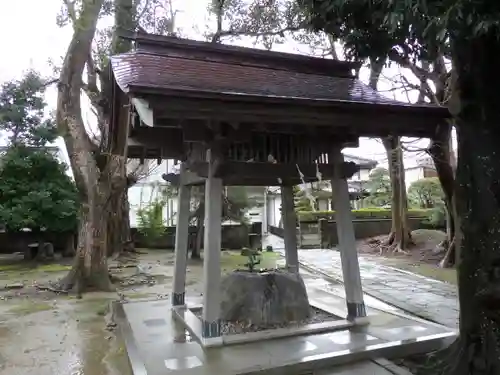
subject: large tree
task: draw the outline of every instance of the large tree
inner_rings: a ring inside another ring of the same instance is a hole
[[[381,253],[387,246],[394,252],[403,252],[413,243],[407,217],[407,200],[403,152],[401,144],[401,138],[394,136],[382,137],[382,143],[386,151],[389,169],[389,173],[391,184],[391,202],[392,220],[391,231],[385,240],[381,242]],[[385,56],[379,57],[371,54],[368,59],[370,70],[369,85],[372,89],[377,90],[381,74],[386,61]],[[342,35],[337,35],[347,39],[357,32],[355,30],[344,31]]]
[[[33,148],[22,145],[17,145],[9,148],[2,158],[2,163],[0,169],[0,221],[7,229],[16,231],[27,228],[35,232],[45,231],[65,233],[70,233],[76,230],[79,205],[78,195],[74,184],[66,173],[67,166],[61,162],[46,148]]]
[[[448,107],[455,117],[458,140],[458,154],[456,203],[461,226],[460,257],[458,268],[460,311],[460,338],[452,349],[456,350],[447,369],[447,374],[500,374],[500,317],[498,311],[498,298],[500,287],[500,251],[498,247],[500,228],[500,189],[497,184],[500,179],[500,164],[496,154],[500,136],[498,121],[500,117],[498,106],[500,81],[498,67],[500,63],[500,30],[497,21],[500,17],[500,3],[493,1],[470,1],[466,0],[455,2],[429,1],[320,1],[300,0],[308,13],[313,28],[335,32],[346,25],[357,30],[359,38],[348,46],[354,55],[363,56],[372,55],[386,56],[396,47],[412,45],[412,49],[403,52],[416,59],[424,57],[430,58],[438,52],[449,55],[453,61],[454,87]],[[436,51],[446,40],[450,42],[450,49]]]
[[[378,207],[382,207],[387,206],[391,204],[391,183],[390,179],[389,172],[386,168],[378,167],[370,172],[368,181],[365,186],[369,193],[369,196],[365,200],[366,204]]]
[[[111,160],[117,157],[107,156],[102,168],[94,152],[94,143],[87,132],[82,115],[81,97],[82,85],[82,76],[89,57],[99,17],[104,0],[82,0],[77,10],[75,3],[68,3],[68,14],[73,24],[73,34],[61,70],[58,87],[57,122],[66,145],[72,169],[77,186],[82,199],[82,207],[79,227],[77,251],[72,269],[69,273],[60,283],[60,288],[69,289],[75,287],[79,293],[85,288],[91,286],[101,290],[113,290],[108,273],[106,247],[106,210],[108,205],[110,181],[112,164]]]
[[[0,129],[7,137],[9,145],[21,145],[38,147],[44,146],[49,142],[54,141],[57,135],[55,125],[51,116],[46,113],[47,107],[44,96],[46,87],[54,81],[45,78],[35,71],[29,71],[25,73],[21,79],[8,81],[3,83],[0,88]]]
[[[69,176],[65,173],[67,166],[59,160],[46,146],[56,138],[56,128],[53,120],[47,112],[47,104],[44,96],[47,85],[53,82],[34,71],[28,71],[19,79],[3,83],[0,88],[0,132],[7,137],[7,150],[2,156],[0,168],[0,222],[9,230],[19,230],[26,228],[36,232],[43,230],[54,232],[70,233],[76,230],[79,204],[75,187]]]
[[[429,177],[427,178],[420,179],[411,183],[408,190],[409,199],[412,204],[417,208],[428,209],[435,208],[442,205],[444,196],[439,180],[435,177]]]
[[[67,147],[72,169],[83,203],[80,225],[79,241],[74,266],[67,276],[60,283],[60,288],[69,289],[77,286],[79,291],[89,286],[104,290],[112,289],[107,270],[107,255],[131,245],[127,189],[137,181],[137,173],[127,173],[126,148],[128,133],[125,123],[121,124],[111,138],[108,133],[111,116],[111,80],[109,74],[109,57],[114,54],[126,52],[131,48],[131,43],[119,37],[120,30],[135,30],[142,19],[159,34],[174,26],[168,21],[171,14],[166,12],[169,3],[157,0],[145,1],[121,0],[63,0],[64,5],[58,20],[61,25],[70,23],[73,27],[73,35],[64,60],[59,81],[57,119]],[[81,93],[89,98],[97,127],[96,132],[89,132],[82,118]],[[98,21],[102,17],[115,19],[112,26],[98,29]],[[155,11],[159,11],[161,19],[154,17]],[[134,171],[141,171],[145,168],[134,168]]]

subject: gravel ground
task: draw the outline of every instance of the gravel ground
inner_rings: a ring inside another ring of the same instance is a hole
[[[339,317],[314,307],[310,307],[313,312],[311,318],[301,321],[293,322],[282,324],[259,326],[242,322],[232,322],[222,321],[222,335],[228,335],[255,332],[279,328],[296,327],[302,326],[308,324],[326,322],[339,320]],[[202,309],[197,309],[192,312],[200,319],[202,315]]]

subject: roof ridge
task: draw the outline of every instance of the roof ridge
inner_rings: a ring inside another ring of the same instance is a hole
[[[272,51],[262,49],[218,43],[214,43],[192,39],[150,33],[138,32],[133,32],[123,29],[118,32],[120,37],[142,43],[160,46],[164,48],[175,47],[184,49],[191,48],[210,50],[216,52],[229,52],[272,58],[281,58],[320,62],[334,65],[347,67],[350,69],[356,69],[360,64],[354,62],[331,59],[327,59],[298,53]]]
[[[357,80],[361,82],[356,76],[342,76],[334,75],[323,72],[308,72],[295,70],[291,68],[283,66],[271,66],[257,63],[247,62],[241,62],[231,61],[210,57],[175,55],[145,49],[141,49],[112,56],[112,58],[126,55],[130,56],[137,55],[146,55],[164,57],[171,59],[175,59],[193,61],[208,62],[225,65],[247,67],[267,70],[271,70],[296,73],[311,76],[331,77],[337,79]]]

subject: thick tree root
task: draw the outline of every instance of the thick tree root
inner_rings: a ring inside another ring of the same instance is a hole
[[[112,283],[109,273],[105,272],[96,273],[90,278],[84,277],[83,273],[79,266],[75,265],[69,272],[67,275],[49,287],[58,293],[64,293],[75,292],[79,298],[83,292],[90,290],[93,290],[105,292],[112,292],[116,290]]]
[[[395,232],[391,232],[386,238],[386,239],[380,242],[381,246],[387,247],[388,248],[394,243],[395,237]]]
[[[448,245],[447,240],[443,241],[443,245],[447,245],[447,249],[445,254],[443,258],[439,263],[439,267],[444,268],[449,268],[455,266],[455,238],[454,236],[450,244]]]
[[[391,244],[390,249],[392,254],[401,254],[407,255],[411,254],[407,251],[403,250],[401,243],[396,243],[392,245]]]
[[[382,256],[390,252],[392,254],[400,254],[409,255],[408,251],[404,250],[405,247],[402,242],[396,242],[396,237],[395,232],[391,232],[384,240],[376,240],[371,242],[370,245],[379,249],[379,255]],[[410,235],[406,243],[413,246],[413,242]]]

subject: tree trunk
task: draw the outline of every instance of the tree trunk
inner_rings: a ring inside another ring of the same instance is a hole
[[[112,289],[107,267],[106,246],[106,226],[105,205],[107,197],[106,181],[103,180],[92,152],[92,143],[85,129],[85,125],[81,113],[81,102],[82,74],[89,56],[99,14],[103,4],[103,0],[84,0],[78,23],[67,51],[60,75],[58,88],[57,121],[63,136],[68,151],[70,162],[77,186],[82,197],[82,211],[81,215],[77,251],[74,264],[68,275],[60,283],[60,287],[66,290],[76,286],[79,293],[89,286],[107,291]]]
[[[126,153],[128,134],[128,126],[120,126],[108,144],[110,154],[121,157],[112,159],[115,165],[108,169],[112,175],[111,178],[111,186],[108,216],[108,256],[115,254],[120,254],[126,247],[129,248],[131,243],[131,239],[128,204],[128,183],[126,163]],[[115,10],[115,30],[135,30],[135,10],[132,0],[114,0]],[[121,38],[114,31],[112,38],[110,54],[127,53],[131,48],[131,41],[127,39]],[[100,74],[103,97],[108,105],[111,103],[110,97],[112,92],[111,79],[107,74]],[[100,112],[103,118],[99,119],[102,124],[109,124],[111,116],[111,107]],[[123,106],[129,105],[122,98],[121,101]],[[107,65],[102,71],[109,72],[109,68]]]
[[[192,246],[191,255],[191,259],[200,259],[201,257],[201,251],[203,236],[203,218],[198,217],[196,220],[197,224],[196,225],[195,240]]]
[[[408,227],[407,212],[407,198],[404,172],[403,153],[399,137],[385,137],[382,141],[387,153],[389,167],[389,171],[391,183],[392,199],[391,209],[392,213],[392,227],[389,235],[381,246],[388,246],[393,252],[403,252],[410,247],[413,243],[410,230]]]
[[[498,146],[500,142],[500,118],[498,106],[500,102],[500,70],[500,41],[497,37],[496,31],[493,27],[490,32],[477,34],[461,38],[455,33],[451,33],[454,67],[457,71],[457,81],[458,87],[450,101],[450,109],[457,117],[458,154],[456,204],[461,226],[460,251],[460,261],[458,267],[459,298],[460,304],[460,339],[458,347],[461,351],[453,359],[454,365],[447,374],[460,375],[500,374],[500,216],[500,165],[498,156]]]
[[[456,262],[456,248],[455,233],[458,228],[455,226],[456,219],[455,198],[454,200],[455,180],[454,172],[451,163],[451,153],[454,151],[450,149],[451,128],[451,124],[446,123],[439,125],[435,136],[431,141],[428,151],[433,160],[444,195],[447,217],[447,239],[440,245],[446,249],[445,255],[440,263],[440,267],[453,267]]]
[[[67,236],[65,246],[62,254],[64,258],[65,257],[71,257],[75,256],[76,253],[75,248],[76,244],[75,243],[75,234],[73,233]]]
[[[123,243],[123,251],[130,252],[135,252],[135,247],[134,243],[132,239],[131,231],[130,218],[130,205],[128,193],[128,187],[124,192],[121,200],[122,206],[122,214],[121,229],[120,227],[121,232],[121,236]]]
[[[381,139],[387,152],[392,191],[392,227],[391,232],[385,241],[381,245],[381,253],[387,245],[394,251],[404,252],[412,243],[411,234],[408,228],[407,213],[407,204],[406,187],[404,178],[403,155],[399,137],[389,137]],[[372,89],[377,90],[378,82],[386,60],[379,59],[370,59],[370,70],[369,85]]]
[[[73,289],[79,294],[91,289],[102,291],[113,291],[114,289],[111,283],[108,270],[105,244],[106,240],[105,220],[104,208],[101,203],[95,202],[92,205],[83,204],[78,239],[77,251],[72,268],[68,274],[59,283],[59,288],[63,290],[69,290]]]
[[[128,187],[125,185],[120,187],[116,186],[112,189],[109,202],[108,219],[107,225],[108,231],[107,248],[108,256],[121,254],[123,251],[132,252],[134,248],[131,238],[129,210],[130,210],[128,199]]]

